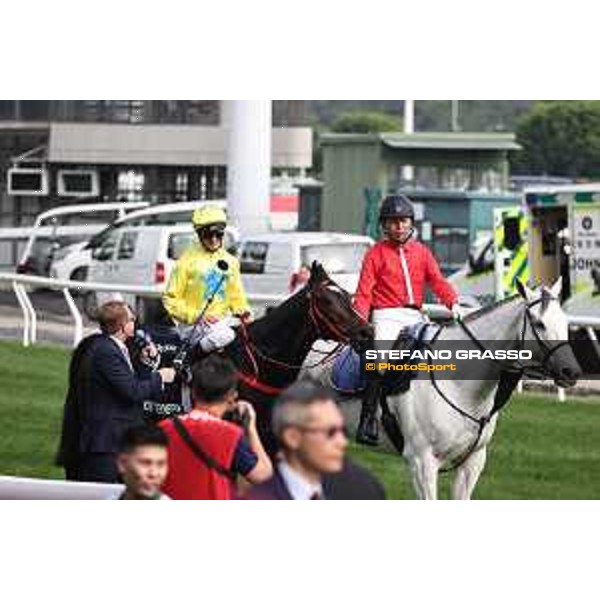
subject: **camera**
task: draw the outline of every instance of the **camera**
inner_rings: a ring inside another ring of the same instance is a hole
[[[150,335],[142,329],[136,329],[135,334],[133,338],[133,345],[136,351],[141,353],[144,349],[152,343],[152,339]]]
[[[223,420],[236,424],[246,430],[248,429],[250,422],[250,416],[246,411],[242,412],[239,406],[233,409],[226,412],[223,416]]]
[[[144,354],[144,350],[154,343],[150,335],[142,329],[136,329],[135,333],[132,340],[132,346],[139,362],[155,371],[159,367],[161,360],[160,352],[157,352],[156,356],[152,357]]]
[[[182,382],[186,385],[190,386],[192,381],[192,375],[191,366],[187,360],[183,357],[173,360],[172,367],[174,368],[179,379]]]

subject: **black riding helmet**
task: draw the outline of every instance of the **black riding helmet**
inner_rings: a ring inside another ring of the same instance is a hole
[[[383,223],[387,218],[406,217],[411,218],[414,222],[415,217],[414,208],[411,201],[405,196],[401,194],[388,195],[383,201],[380,208],[379,219],[380,223]]]

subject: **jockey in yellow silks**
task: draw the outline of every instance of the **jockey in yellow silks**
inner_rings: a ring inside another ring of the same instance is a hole
[[[193,214],[192,222],[197,233],[199,242],[186,250],[176,263],[163,296],[163,304],[168,313],[178,324],[183,337],[189,335],[203,311],[202,320],[194,333],[192,344],[199,343],[202,349],[207,352],[223,347],[234,340],[235,333],[227,321],[227,317],[238,316],[246,319],[250,317],[250,309],[241,279],[239,261],[222,247],[226,224],[226,214],[221,208],[206,206],[196,210]],[[223,270],[223,262],[228,266]]]

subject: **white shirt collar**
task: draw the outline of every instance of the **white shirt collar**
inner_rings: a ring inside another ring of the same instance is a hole
[[[323,498],[323,492],[321,484],[316,484],[308,481],[300,474],[292,469],[288,463],[283,460],[278,464],[279,472],[290,494],[294,500],[309,500],[316,494]]]
[[[131,359],[128,348],[127,347],[123,341],[116,337],[111,335],[109,338],[115,342],[123,354],[131,369],[133,370],[133,366],[131,360]]]
[[[117,344],[121,351],[129,353],[127,347],[122,340],[111,334],[110,338]]]

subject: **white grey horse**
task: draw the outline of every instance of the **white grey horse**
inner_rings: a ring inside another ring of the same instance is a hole
[[[436,499],[438,494],[438,477],[441,470],[455,468],[452,496],[456,499],[470,499],[486,461],[486,450],[494,432],[498,414],[493,414],[494,400],[500,379],[500,366],[489,360],[489,372],[484,380],[435,380],[435,386],[428,377],[416,379],[408,392],[387,398],[390,412],[396,419],[404,439],[403,455],[409,467],[417,497],[421,499]],[[518,283],[519,295],[469,315],[464,320],[464,327],[457,323],[444,327],[438,336],[439,340],[467,340],[475,350],[479,341],[485,346],[485,340],[495,340],[494,349],[521,349],[525,340],[529,348],[535,349],[534,358],[544,377],[552,378],[558,386],[567,387],[574,385],[580,373],[576,360],[568,343],[555,343],[568,340],[568,321],[560,305],[561,280],[550,289],[543,287],[533,291]],[[331,381],[331,366],[303,373],[326,383]],[[309,356],[306,365],[315,360],[315,356]]]

